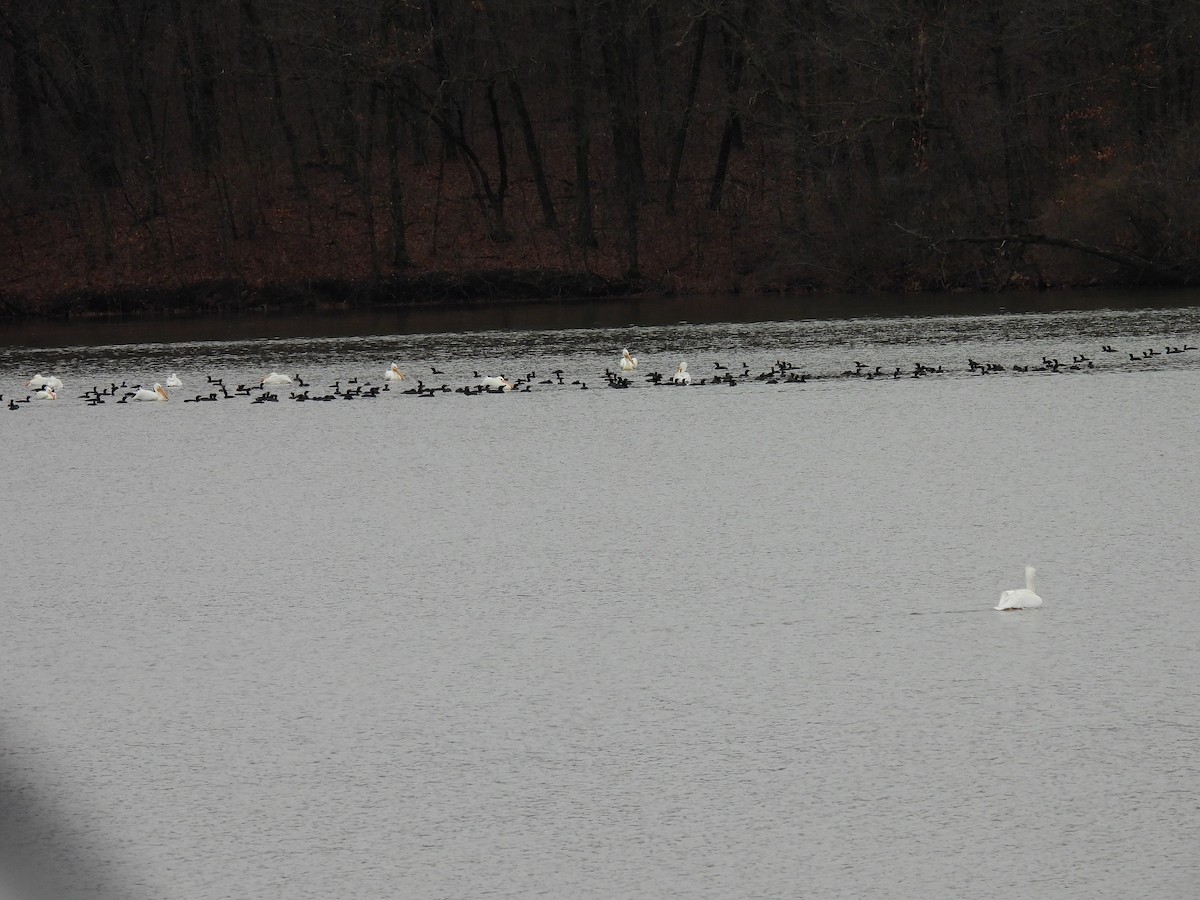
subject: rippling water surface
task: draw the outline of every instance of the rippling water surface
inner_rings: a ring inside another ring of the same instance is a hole
[[[6,538],[0,545],[3,840],[9,878],[28,868],[51,873],[53,895],[174,898],[529,897],[1185,897],[1200,889],[1196,561],[1199,557],[1200,351],[1164,352],[1200,344],[1200,307],[931,316],[241,339],[0,347],[0,388],[6,404],[34,371],[52,371],[66,382],[63,400],[0,408]],[[249,398],[183,404],[216,376],[232,387],[274,370],[303,375],[315,391],[356,378],[378,384],[391,361],[448,393],[315,403],[251,403]],[[683,360],[697,377],[766,370],[783,358],[811,377],[802,385],[742,379],[734,386],[653,387],[643,377]],[[169,403],[87,405],[77,396],[93,385],[162,381],[173,370],[186,382]],[[1025,563],[1038,566],[1041,610],[995,613],[999,591],[1022,586]],[[475,373],[536,374],[530,392],[462,397]],[[602,377],[625,345],[641,360],[631,388],[610,390]],[[974,375],[968,358],[1006,370]],[[914,379],[917,364],[944,371]]]

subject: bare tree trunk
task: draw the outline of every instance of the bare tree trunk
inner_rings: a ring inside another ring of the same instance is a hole
[[[668,177],[665,202],[666,211],[673,216],[676,211],[675,200],[690,120],[693,111],[701,73],[708,25],[708,15],[702,14],[695,22],[696,27],[695,46],[687,84],[684,106],[672,146],[670,167]]]
[[[638,198],[644,193],[645,179],[639,122],[640,107],[637,90],[636,55],[625,29],[628,10],[628,0],[603,0],[599,5],[599,12],[605,19],[599,38],[604,77],[609,102],[612,139],[619,180],[627,182]]]
[[[741,148],[743,144],[742,125],[737,103],[746,61],[746,55],[743,49],[744,33],[735,32],[728,21],[721,31],[723,46],[722,56],[727,95],[727,110],[707,207],[712,211],[720,208],[724,184],[727,177],[730,154],[734,147]],[[748,24],[750,14],[748,6],[744,12],[742,26]]]
[[[507,80],[519,127],[523,138],[542,212],[543,224],[548,228],[556,228],[558,224],[557,216],[549,188],[541,152],[534,131],[531,119],[520,84],[513,76]]]
[[[628,13],[628,0],[604,0],[599,6],[599,14],[605,19],[599,38],[603,71],[609,102],[609,114],[613,145],[616,191],[622,212],[621,217],[625,248],[626,277],[632,280],[639,277],[639,220],[640,206],[645,190],[645,178],[639,126],[639,106],[636,87],[636,55],[626,32]]]
[[[733,117],[731,115],[727,117],[724,125],[707,206],[709,210],[716,210],[720,209],[724,184],[728,173],[729,159],[735,136],[735,126]]]
[[[992,31],[992,45],[993,76],[998,106],[1001,114],[1000,120],[1002,163],[1005,188],[1005,229],[1010,230],[1022,227],[1028,218],[1029,200],[1029,183],[1020,161],[1018,126],[1024,117],[1019,115],[1013,100],[1009,76],[1009,64],[1004,44],[1005,24],[997,4],[989,8],[989,21]]]
[[[396,84],[387,85],[386,102],[386,141],[392,244],[391,265],[398,269],[406,268],[411,265],[406,242],[403,197],[403,189],[399,171],[399,148],[401,118]]]
[[[284,98],[283,83],[275,46],[267,33],[254,5],[254,0],[240,0],[241,8],[247,22],[264,49],[273,93],[271,105],[286,143],[294,189],[304,196],[308,194],[301,170],[297,135],[291,125],[284,108]]]
[[[358,179],[359,190],[363,207],[371,265],[372,276],[377,279],[381,276],[381,267],[375,216],[372,175],[375,138],[374,132],[377,102],[379,87],[375,82],[368,87],[368,107],[365,119],[365,134],[361,140],[362,156],[361,174]]]
[[[354,89],[350,82],[350,73],[343,71],[339,79],[338,87],[339,101],[335,115],[335,162],[346,182],[351,183],[358,182],[362,177],[359,167],[359,138]]]
[[[115,187],[121,184],[121,171],[117,159],[116,121],[111,100],[101,92],[95,63],[88,50],[81,23],[72,19],[64,23],[62,39],[72,67],[87,76],[74,78],[69,84],[57,78],[49,61],[42,62],[42,73],[52,79],[75,133],[74,139],[80,144],[83,168],[93,186],[103,189]],[[102,221],[108,224],[107,203],[101,200]]]
[[[583,40],[576,0],[566,0],[565,9],[567,16],[568,86],[575,161],[575,242],[582,247],[594,247],[598,244],[594,229],[589,169],[590,137],[584,79]]]
[[[516,73],[516,68],[506,43],[502,37],[492,14],[490,5],[483,2],[480,6],[502,69],[526,151],[542,211],[543,224],[551,228],[558,227],[557,218],[546,177],[542,154],[540,150],[522,88]]]
[[[134,215],[146,219],[160,216],[164,210],[160,183],[162,162],[162,137],[150,96],[151,83],[154,77],[149,71],[148,55],[151,41],[151,9],[133,9],[139,25],[132,33],[126,25],[123,5],[115,0],[109,0],[109,13],[106,18],[114,40],[125,52],[118,54],[121,78],[130,129],[136,148],[132,168],[140,172],[148,200],[145,210],[136,210]]]
[[[507,153],[503,135],[503,129],[496,98],[494,81],[488,81],[487,98],[495,138],[498,170],[497,187],[490,199],[495,218],[491,236],[494,240],[501,241],[512,240],[506,224],[505,207],[506,196],[509,184]]]
[[[193,7],[186,22],[180,0],[171,0],[175,22],[176,53],[180,66],[184,111],[189,127],[190,144],[193,156],[204,167],[210,167],[220,155],[221,146],[216,96],[216,70],[211,38],[202,25]]]
[[[459,151],[458,141],[465,140],[463,109],[456,92],[456,82],[451,71],[445,48],[446,27],[441,7],[441,0],[428,0],[430,31],[430,42],[437,85],[436,105],[433,114],[440,122],[444,140],[443,152],[446,159],[457,160]]]
[[[46,156],[38,151],[42,132],[38,118],[38,109],[41,101],[35,91],[33,51],[29,44],[27,33],[5,14],[0,12],[4,19],[6,40],[12,46],[13,80],[11,87],[16,114],[16,135],[19,159],[23,170],[30,173],[33,186],[36,190],[41,185],[45,173]]]

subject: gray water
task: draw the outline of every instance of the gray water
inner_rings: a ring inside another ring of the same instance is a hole
[[[46,896],[189,898],[1188,897],[1199,889],[1197,594],[1200,350],[1166,354],[1165,347],[1200,346],[1200,307],[613,327],[0,348],[0,390],[9,401],[34,371],[52,371],[67,383],[63,399],[0,409],[5,540],[0,542],[3,838],[9,877],[40,869]],[[535,375],[529,392],[481,396],[388,394],[346,403],[253,403],[246,397],[185,405],[213,377],[254,384],[269,370],[299,373],[315,388],[354,378],[378,384],[392,360],[429,384],[462,387],[480,374]],[[683,359],[698,379],[787,360],[812,377],[804,384],[654,387],[643,378]],[[167,403],[86,405],[77,395],[94,384],[162,381],[174,369],[186,383]],[[994,612],[1000,590],[1023,586],[1023,565],[1037,565],[1040,610]],[[603,374],[627,345],[641,362],[629,390],[607,389]],[[1002,364],[1006,371],[974,375],[966,360]],[[1012,372],[1057,357],[1059,372]],[[918,362],[944,373],[911,378]],[[565,384],[538,384],[561,367]]]

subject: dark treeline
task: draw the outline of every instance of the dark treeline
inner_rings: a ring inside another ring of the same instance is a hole
[[[371,285],[407,272],[509,270],[588,272],[671,290],[983,289],[1130,279],[1189,284],[1200,274],[1196,228],[1200,136],[1196,124],[1200,7],[1194,0],[996,0],[970,5],[937,0],[209,0],[55,0],[0,6],[0,291],[12,297],[220,281],[259,285],[325,277]]]

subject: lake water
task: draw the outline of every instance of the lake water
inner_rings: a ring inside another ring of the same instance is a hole
[[[63,399],[0,407],[5,535],[0,551],[5,626],[0,633],[0,897],[276,898],[1187,897],[1200,891],[1200,713],[1196,561],[1200,556],[1200,349],[1200,299],[1158,307],[1059,308],[753,321],[753,310],[686,323],[636,316],[591,325],[421,332],[360,323],[364,335],[283,320],[204,340],[152,340],[152,324],[16,331],[0,352],[0,388],[6,404],[38,370],[64,379]],[[314,394],[381,377],[393,360],[414,377],[376,398],[324,403],[234,399],[183,404],[219,377],[232,389],[275,370],[304,376]],[[167,403],[87,404],[78,396],[94,385],[162,381],[173,370],[186,382]],[[1024,564],[1037,565],[1040,610],[994,612],[1000,590],[1023,586]],[[463,397],[475,374],[535,375],[529,392]],[[684,359],[697,381],[733,371],[735,385],[652,386],[644,377]],[[623,346],[640,359],[629,390],[604,386]],[[810,377],[802,384],[753,379],[782,358]],[[452,390],[428,398],[402,393],[417,377]],[[968,359],[1005,370],[976,374]]]

